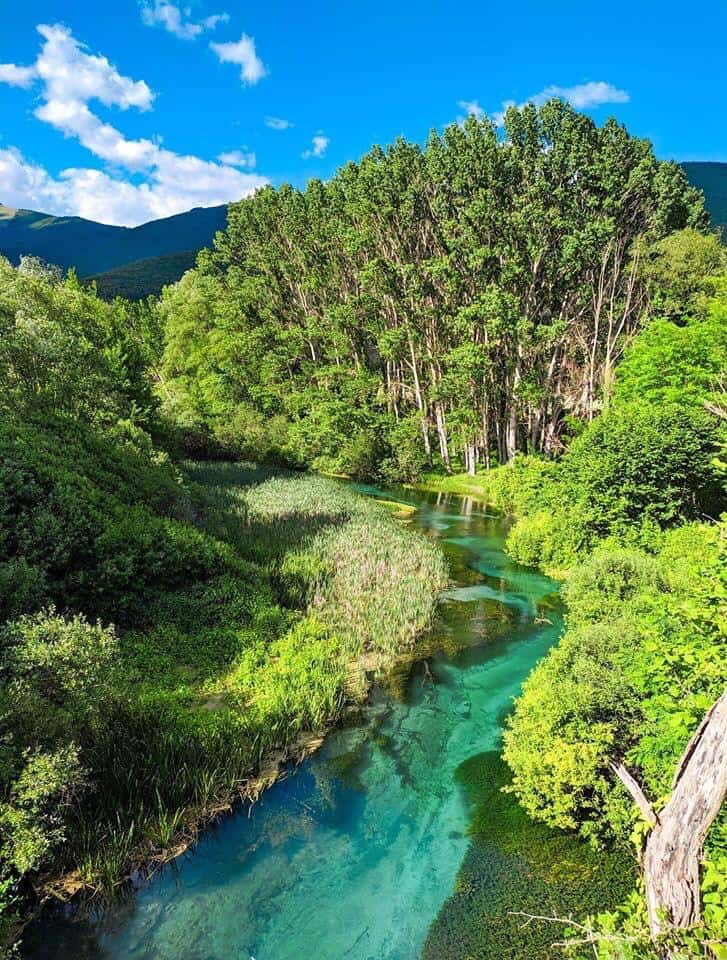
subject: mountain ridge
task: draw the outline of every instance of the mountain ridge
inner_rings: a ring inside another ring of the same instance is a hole
[[[136,227],[127,227],[105,224],[75,216],[56,217],[42,212],[0,205],[0,253],[15,263],[24,255],[37,256],[64,269],[74,268],[81,277],[94,276],[133,262],[201,249],[212,244],[215,233],[226,226],[227,205],[194,208],[186,212],[147,222]]]

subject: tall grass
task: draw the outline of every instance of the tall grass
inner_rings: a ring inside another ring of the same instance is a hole
[[[221,542],[231,558],[216,578],[159,595],[149,609],[149,627],[127,631],[121,638],[122,659],[117,710],[105,734],[86,746],[84,755],[94,787],[77,810],[77,821],[64,854],[66,871],[105,897],[112,896],[132,868],[164,858],[245,791],[265,757],[276,751],[285,753],[304,731],[319,731],[335,720],[347,697],[361,695],[363,667],[384,666],[412,645],[429,624],[448,573],[442,555],[428,540],[399,524],[386,509],[331,480],[305,475],[274,476],[245,465],[201,464],[187,471],[201,494],[195,521],[209,539]]]
[[[336,482],[325,478],[305,476],[271,479],[258,486],[242,491],[253,539],[264,544],[278,563],[275,573],[289,596],[298,594],[341,641],[350,657],[369,651],[392,656],[410,644],[430,624],[438,592],[446,584],[447,572],[443,555],[422,536],[400,525],[387,510]],[[301,541],[290,541],[290,528],[307,531]],[[259,537],[261,524],[265,526],[267,537]]]

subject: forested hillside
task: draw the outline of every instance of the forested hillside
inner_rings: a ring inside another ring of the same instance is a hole
[[[722,229],[724,239],[724,233],[727,229],[727,163],[713,162],[693,162],[682,163],[689,180],[692,185],[703,191],[705,199],[705,205],[710,215],[711,221],[714,226]]]
[[[217,231],[225,228],[227,207],[198,208],[185,213],[128,228],[99,223],[78,217],[57,217],[33,211],[11,209],[0,204],[0,254],[16,265],[22,256],[37,257],[64,270],[73,268],[79,276],[86,278],[136,261],[196,251],[211,244]],[[186,258],[183,264],[165,264],[163,282],[172,282],[178,279],[190,261]],[[151,268],[146,278],[150,286],[143,288],[144,294],[159,291]],[[106,280],[105,293],[125,295],[123,287],[109,287]],[[138,276],[137,286],[132,292],[136,299],[140,289]]]
[[[118,296],[131,301],[137,301],[149,296],[159,296],[163,287],[179,280],[186,271],[196,264],[197,250],[189,250],[130,262],[86,278],[95,284],[98,295],[106,301]]]

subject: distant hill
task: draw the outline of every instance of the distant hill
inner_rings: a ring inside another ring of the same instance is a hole
[[[721,226],[723,230],[723,240],[727,242],[727,163],[711,162],[683,162],[683,166],[691,183],[704,192],[706,206],[710,214],[713,226]]]
[[[118,267],[127,266],[138,279],[136,283],[137,297],[155,290],[145,288],[139,261],[150,261],[152,287],[157,286],[159,277],[164,277],[163,282],[174,282],[193,262],[193,254],[202,248],[210,246],[216,232],[226,227],[227,205],[205,208],[198,208],[168,218],[152,221],[134,228],[112,226],[77,217],[57,217],[34,211],[11,209],[0,204],[0,253],[16,264],[24,254],[37,256],[64,269],[74,267],[81,277],[97,277],[107,296],[113,296],[113,279],[104,275],[110,270],[115,276]],[[130,273],[123,273],[123,282],[128,285]],[[169,255],[178,255],[176,260]]]
[[[132,300],[142,299],[149,295],[158,295],[164,285],[176,282],[184,273],[195,265],[197,249],[134,261],[87,278],[96,282],[97,291],[100,297],[109,300],[117,296]]]

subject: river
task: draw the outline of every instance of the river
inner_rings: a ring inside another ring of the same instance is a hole
[[[623,857],[594,852],[565,835],[531,824],[501,787],[507,775],[498,756],[503,720],[524,679],[563,629],[557,584],[535,571],[518,566],[504,552],[505,523],[468,498],[361,487],[362,492],[416,506],[409,523],[439,543],[449,559],[453,583],[441,598],[438,618],[426,647],[432,654],[373,690],[363,714],[329,735],[321,750],[271,788],[253,808],[244,807],[205,833],[196,848],[97,921],[47,922],[31,953],[33,960],[414,960],[450,960],[543,957],[562,931],[547,925],[523,925],[510,911],[580,912],[612,906],[629,887],[632,869]]]

